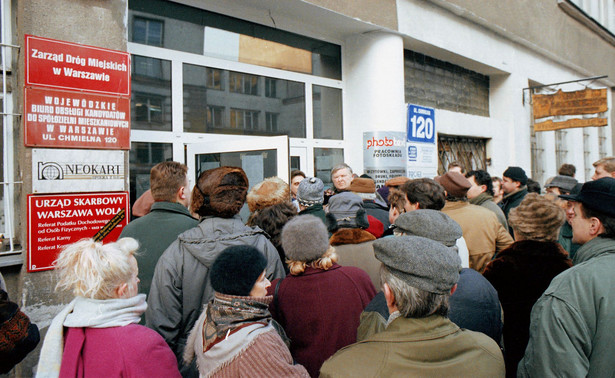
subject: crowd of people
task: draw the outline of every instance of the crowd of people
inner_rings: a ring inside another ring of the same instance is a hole
[[[118,242],[103,244],[86,239],[64,248],[55,264],[59,279],[58,290],[71,290],[75,297],[54,319],[45,335],[36,376],[203,376],[297,376],[304,377],[455,376],[492,377],[537,376],[611,376],[615,370],[611,349],[615,325],[615,166],[614,157],[597,160],[592,181],[577,183],[573,165],[564,164],[558,174],[537,188],[521,167],[508,167],[499,179],[482,170],[466,170],[460,163],[449,164],[448,171],[433,179],[390,178],[380,189],[368,175],[358,176],[344,163],[331,170],[332,188],[326,188],[322,180],[293,170],[290,185],[276,176],[250,186],[245,172],[239,167],[221,167],[201,172],[194,187],[189,189],[186,165],[163,161],[151,169],[149,199],[139,199],[138,216],[124,228]],[[251,214],[245,223],[238,213],[246,202]]]

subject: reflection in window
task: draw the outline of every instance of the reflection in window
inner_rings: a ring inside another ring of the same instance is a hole
[[[208,89],[223,90],[222,77],[222,70],[218,69],[211,68],[207,68],[206,71],[206,75],[207,85],[206,85]]]
[[[341,67],[341,50],[340,46],[289,32],[169,1],[161,0],[130,0],[128,4],[130,17],[134,19],[142,18],[139,22],[133,21],[132,42],[149,44],[147,38],[153,42],[157,39],[148,35],[155,35],[157,26],[148,25],[146,21],[155,22],[154,18],[169,21],[159,27],[164,26],[165,44],[166,48],[251,64],[296,72],[300,72],[328,78],[340,80],[342,76]],[[159,38],[162,44],[162,32]]]
[[[332,139],[339,140],[343,139],[342,122],[342,93],[341,89],[332,88],[315,85],[313,87],[313,132],[314,138],[321,139]]]
[[[235,129],[239,129],[243,130],[248,131],[258,130],[258,119],[259,111],[254,110],[236,109],[231,109],[231,123],[231,128]]]
[[[224,107],[216,106],[207,106],[207,128],[219,128],[223,127],[224,123]]]
[[[130,172],[130,200],[131,208],[135,201],[146,191],[150,188],[149,181],[151,168],[158,163],[172,160],[172,143],[160,143],[132,142],[129,156]]]
[[[333,187],[331,179],[331,169],[336,165],[344,162],[343,149],[339,148],[314,148],[314,163],[315,175],[322,180],[326,187]]]
[[[250,95],[258,95],[258,77],[253,75],[239,73],[237,72],[230,72],[229,82],[230,87],[230,91],[236,93],[240,93]]]
[[[252,135],[288,135],[289,137],[304,138],[306,134],[305,117],[305,84],[303,83],[235,72],[188,64],[183,64],[183,73],[184,131],[192,132],[245,134]],[[258,90],[259,82],[266,90]],[[211,84],[216,84],[216,90],[211,90]],[[249,94],[249,97],[237,94]]]
[[[133,65],[131,84],[132,88],[131,111],[131,129],[160,130],[170,131],[172,118],[171,103],[171,65],[169,61],[152,58],[133,55],[132,59]]]
[[[154,46],[162,47],[163,35],[163,21],[140,17],[135,17],[133,20],[133,42]]]

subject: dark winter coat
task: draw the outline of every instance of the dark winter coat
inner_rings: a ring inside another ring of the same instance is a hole
[[[572,261],[568,258],[568,254],[558,243],[526,240],[516,242],[508,248],[498,254],[496,258],[488,264],[484,272],[484,277],[490,281],[497,291],[504,311],[504,342],[507,376],[516,377],[517,365],[523,356],[529,339],[530,317],[532,307],[548,286],[553,278],[565,270],[572,266]]]
[[[356,330],[359,324],[359,315],[377,293],[366,272],[354,267],[343,267],[335,263],[330,269],[324,270],[307,267],[303,274],[295,276],[291,275],[282,280],[278,289],[277,297],[270,306],[270,311],[274,319],[282,325],[291,341],[290,350],[295,361],[305,367],[312,377],[317,377],[322,363],[341,348],[356,341]],[[268,294],[273,296],[278,279],[270,285]]]
[[[120,237],[132,237],[140,243],[139,254],[135,256],[138,264],[140,284],[139,285],[139,292],[148,295],[157,262],[169,245],[176,240],[179,234],[198,225],[198,220],[192,217],[190,213],[186,207],[179,203],[163,202],[155,202],[151,207],[150,212],[144,216],[130,222],[122,231]]]
[[[367,200],[363,199],[363,206],[367,214],[372,216],[378,220],[383,223],[383,228],[386,229],[390,226],[388,208],[382,206],[376,202],[372,200]]]
[[[500,203],[498,204],[504,213],[507,221],[508,217],[510,210],[511,210],[519,205],[528,193],[527,186],[522,186],[518,191],[510,194],[505,195]],[[508,230],[512,237],[513,231],[509,224]]]
[[[38,328],[35,324],[31,323],[28,317],[21,311],[16,303],[9,301],[7,293],[0,288],[0,374],[6,374],[17,364],[23,360],[29,352],[30,352],[36,347],[40,340],[40,336]]]
[[[300,211],[298,215],[304,215],[308,214],[313,215],[317,217],[322,220],[325,225],[326,225],[326,214],[323,208],[322,204],[316,204],[314,205],[309,207],[305,209]]]
[[[285,276],[283,265],[275,248],[268,239],[266,233],[259,228],[245,226],[238,214],[232,218],[204,217],[197,226],[179,235],[178,239],[169,246],[160,259],[156,267],[148,300],[148,307],[145,314],[146,325],[162,335],[180,361],[189,333],[204,307],[213,297],[214,292],[209,279],[210,268],[217,256],[227,247],[238,245],[250,245],[260,250],[267,260],[266,274],[269,281]],[[181,366],[182,374],[186,373],[185,367]]]

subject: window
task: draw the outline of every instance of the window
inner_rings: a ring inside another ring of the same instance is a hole
[[[163,97],[145,94],[137,94],[134,96],[135,100],[135,108],[136,112],[135,121],[143,123],[163,123]]]
[[[451,136],[438,134],[438,154],[439,158],[438,171],[439,175],[444,174],[450,162],[457,161],[461,162],[466,171],[475,170],[486,170],[486,139],[457,136]]]
[[[135,17],[133,20],[133,33],[132,40],[135,42],[159,47],[163,47],[163,27],[164,25],[163,21],[140,17]]]
[[[232,129],[242,129],[248,131],[258,130],[258,119],[259,111],[254,110],[236,109],[231,109],[231,120],[230,124]]]
[[[265,96],[269,98],[277,98],[277,86],[278,80],[271,78],[266,78],[265,81]]]
[[[237,72],[230,72],[229,82],[231,92],[238,93],[255,96],[258,95],[258,77],[253,75],[239,73]]]
[[[314,124],[313,131],[314,138],[325,139],[335,139],[339,140],[343,139],[342,108],[342,90],[315,85],[313,87],[313,120]]]
[[[132,142],[129,156],[130,174],[130,202],[131,208],[135,201],[146,191],[150,188],[150,171],[153,166],[161,162],[173,160],[172,153],[172,144],[167,143]]]
[[[223,59],[307,74],[338,80],[342,79],[341,64],[341,50],[340,46],[278,29],[254,23],[165,0],[129,0],[128,5],[131,13],[133,29],[132,42],[157,46],[162,46],[163,38],[162,31],[164,26],[165,47],[171,49]]]
[[[219,128],[223,127],[224,123],[224,114],[225,110],[224,107],[216,106],[207,106],[207,128]]]
[[[222,70],[219,69],[207,68],[206,71],[207,82],[206,87],[209,89],[219,90],[223,90],[222,77]]]
[[[266,112],[266,131],[270,133],[275,134],[277,131],[277,126],[278,114],[276,113]]]
[[[131,84],[132,88],[131,111],[131,129],[158,130],[163,130],[170,131],[172,118],[171,103],[171,79],[170,75],[171,67],[170,61],[135,55],[132,56],[133,67]]]
[[[482,116],[489,116],[489,77],[453,64],[435,59],[428,56],[411,51],[405,49],[404,54],[405,94],[405,102],[429,107]]]
[[[326,188],[332,188],[333,186],[331,179],[331,169],[336,165],[344,162],[344,156],[343,149],[333,148],[314,148],[314,164],[315,176],[322,180]]]

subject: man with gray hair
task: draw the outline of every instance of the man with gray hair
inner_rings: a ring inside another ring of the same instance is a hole
[[[500,349],[496,343],[484,334],[461,329],[448,319],[449,298],[456,289],[459,277],[460,261],[455,250],[436,241],[418,236],[401,236],[376,240],[373,245],[376,258],[382,263],[380,276],[387,305],[390,315],[386,329],[362,341],[343,348],[327,361],[321,369],[321,377],[356,376],[448,376],[503,377],[505,373],[504,361]]]

